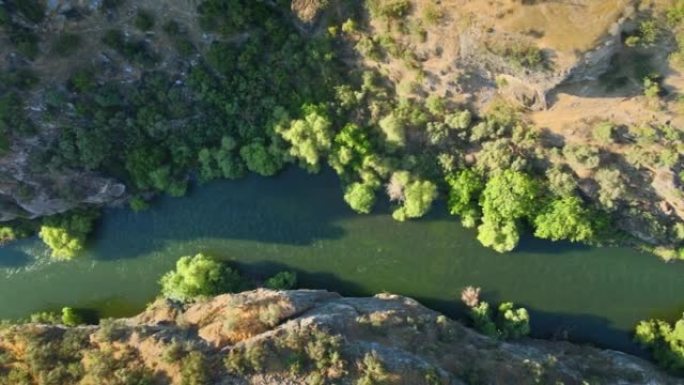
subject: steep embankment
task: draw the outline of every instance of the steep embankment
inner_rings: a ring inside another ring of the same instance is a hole
[[[526,340],[513,343],[499,342],[483,336],[409,298],[386,294],[368,298],[344,298],[331,292],[305,290],[281,292],[259,290],[233,295],[223,295],[183,307],[160,299],[143,313],[131,319],[105,323],[99,327],[64,328],[60,326],[23,325],[5,329],[0,340],[0,350],[4,359],[0,368],[0,384],[8,383],[8,378],[29,378],[36,375],[67,379],[64,383],[97,384],[105,378],[112,379],[110,383],[143,383],[129,381],[147,379],[149,383],[198,384],[431,384],[682,384],[681,380],[667,376],[645,361],[621,353],[561,342]]]

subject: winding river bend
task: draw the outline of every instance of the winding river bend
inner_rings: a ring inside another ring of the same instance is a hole
[[[139,311],[158,294],[158,278],[173,267],[178,257],[202,252],[233,261],[244,273],[261,277],[286,268],[298,271],[302,287],[336,290],[346,295],[366,295],[386,291],[412,296],[431,307],[456,317],[463,314],[458,295],[465,284],[482,286],[485,300],[511,300],[531,310],[533,334],[542,337],[569,338],[629,352],[639,352],[631,342],[630,331],[638,320],[655,316],[673,319],[684,309],[684,264],[666,264],[655,257],[624,248],[593,248],[524,238],[516,252],[501,255],[480,246],[471,230],[463,229],[456,218],[446,216],[444,207],[435,207],[428,218],[402,223],[391,220],[388,207],[379,207],[373,215],[361,216],[349,211],[342,199],[339,183],[331,171],[313,177],[293,168],[272,179],[253,176],[237,182],[222,181],[195,188],[186,198],[161,198],[146,212],[134,213],[126,209],[110,209],[105,213],[85,255],[72,262],[50,262],[46,250],[36,238],[0,248],[0,318],[19,318],[34,312],[68,306],[98,310],[101,316],[129,316]]]

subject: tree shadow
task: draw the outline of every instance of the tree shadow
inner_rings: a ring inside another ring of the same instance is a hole
[[[608,319],[590,314],[573,314],[541,311],[522,303],[516,303],[517,306],[525,307],[530,315],[531,338],[554,341],[566,341],[578,344],[586,344],[600,348],[616,350],[644,358],[648,357],[648,352],[633,341],[632,332],[620,329],[612,325]],[[452,300],[444,300],[426,297],[414,297],[426,307],[440,312],[455,320],[462,322],[466,325],[471,326],[467,313],[468,308],[457,299]],[[482,291],[481,298],[493,305],[505,300],[496,291]]]
[[[527,229],[521,236],[519,244],[511,253],[512,254],[542,253],[547,254],[561,254],[571,252],[584,252],[589,251],[592,247],[585,244],[566,241],[553,241],[537,238],[533,236],[530,229]]]
[[[95,259],[110,259],[133,258],[163,248],[170,243],[184,242],[203,239],[231,239],[290,245],[309,245],[320,239],[338,239],[344,235],[344,231],[336,222],[356,214],[347,207],[342,198],[343,193],[337,176],[329,169],[314,177],[299,169],[291,168],[276,176],[268,178],[252,175],[240,181],[216,181],[194,189],[188,196],[181,198],[160,197],[150,210],[137,213],[121,208],[107,210],[92,238],[88,252]]]

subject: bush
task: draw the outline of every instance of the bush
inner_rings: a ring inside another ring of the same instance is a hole
[[[92,230],[94,220],[97,218],[98,214],[93,211],[74,211],[76,212],[48,217],[44,219],[40,230],[39,235],[42,240],[51,250],[52,257],[56,259],[67,260],[71,259],[83,250],[87,236]]]
[[[657,319],[653,319],[646,321],[642,321],[636,326],[635,333],[635,340],[641,345],[650,349],[656,362],[662,367],[669,370],[680,373],[684,372],[684,316],[672,325],[667,322]]]
[[[602,144],[610,144],[613,140],[613,135],[614,127],[611,122],[604,122],[595,126],[593,132],[593,136],[595,140]]]
[[[408,219],[421,217],[428,212],[437,196],[437,187],[433,182],[426,180],[410,180],[408,175],[406,181],[402,187],[402,205],[393,211],[392,216],[396,221],[404,221]]]
[[[80,325],[85,323],[83,316],[76,310],[70,307],[63,307],[61,313],[61,319],[62,323],[66,326],[75,326]]]
[[[594,232],[592,227],[590,211],[585,208],[583,202],[578,197],[568,196],[569,197],[560,198],[553,200],[544,207],[539,215],[534,219],[535,231],[535,236],[546,239],[550,239],[555,241],[565,239],[575,242],[578,241],[586,241],[594,237]]]
[[[526,336],[530,334],[529,315],[525,308],[516,308],[512,302],[504,302],[499,305],[496,315],[493,315],[489,303],[479,300],[480,288],[467,287],[462,293],[462,300],[469,308],[469,315],[475,328],[483,334],[493,338],[508,340],[513,339],[518,339]]]
[[[181,361],[181,385],[209,385],[211,380],[208,365],[205,357],[200,351],[192,351]]]
[[[288,271],[284,271],[278,273],[264,282],[264,287],[269,289],[276,290],[290,290],[296,288],[297,284],[297,273]]]
[[[370,213],[375,203],[376,196],[373,187],[364,183],[353,183],[347,187],[344,195],[344,199],[354,212],[366,214]]]
[[[599,166],[600,162],[599,150],[591,146],[568,144],[563,149],[563,155],[572,163],[586,168],[593,169]]]
[[[245,283],[238,273],[224,263],[216,261],[202,254],[198,254],[193,257],[185,256],[179,259],[176,264],[176,270],[167,273],[161,278],[160,282],[162,286],[162,295],[167,298],[180,301],[187,301],[199,296],[209,296],[229,292],[235,292],[239,291],[243,288]]]

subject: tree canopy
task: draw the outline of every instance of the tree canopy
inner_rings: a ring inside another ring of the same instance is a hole
[[[198,254],[192,257],[188,256],[181,257],[177,262],[175,270],[167,273],[161,278],[160,283],[162,287],[162,295],[167,298],[180,301],[187,301],[199,296],[209,296],[229,292],[235,292],[243,288],[244,282],[238,273],[224,263],[215,260],[203,254]]]

